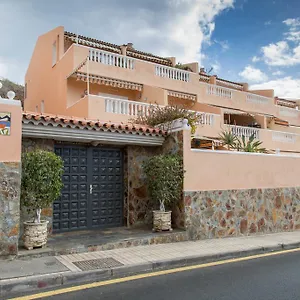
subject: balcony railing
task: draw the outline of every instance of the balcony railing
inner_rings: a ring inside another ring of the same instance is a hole
[[[175,80],[178,80],[188,82],[190,81],[190,76],[189,72],[175,68],[163,66],[161,65],[156,65],[155,68],[155,74],[158,76]]]
[[[285,117],[298,118],[300,115],[300,111],[292,108],[283,107],[281,106],[277,106],[279,109],[279,115],[283,117]]]
[[[215,115],[210,113],[208,113],[200,112],[196,114],[200,115],[200,119],[199,123],[203,125],[208,125],[213,126],[215,121]]]
[[[89,52],[89,60],[92,61],[104,64],[123,68],[130,69],[134,69],[134,59],[125,56],[112,53],[101,50],[90,49]]]
[[[131,116],[145,116],[149,115],[150,104],[127,100],[120,99],[116,98],[104,97],[105,101],[105,112],[120,114]],[[213,126],[215,121],[215,115],[210,113],[198,112],[196,113],[200,116],[200,120],[199,123],[203,125],[208,125]]]
[[[247,101],[251,103],[260,104],[268,104],[270,100],[270,98],[254,94],[248,93],[247,94]]]
[[[228,128],[229,126],[231,132],[235,135],[239,137],[241,137],[243,136],[247,138],[251,137],[253,134],[255,139],[259,139],[259,129],[248,127],[232,125],[228,125]]]
[[[232,99],[233,95],[233,91],[230,89],[224,87],[208,84],[207,83],[206,92],[209,95],[214,95],[219,97]]]
[[[296,135],[292,133],[282,132],[277,131],[273,131],[272,134],[272,141],[280,142],[285,143],[295,143],[296,141]]]
[[[111,113],[122,114],[130,116],[143,116],[148,115],[149,111],[150,105],[146,103],[141,103],[139,102],[120,99],[105,97],[104,96],[105,102],[105,111]]]

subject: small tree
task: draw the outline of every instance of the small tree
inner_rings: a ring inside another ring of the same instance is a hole
[[[36,151],[25,153],[22,157],[22,173],[21,196],[21,204],[25,206],[26,208],[35,210],[35,214],[34,223],[40,223],[41,210],[48,207],[59,197],[62,187],[63,162],[61,158],[52,152],[41,150],[34,150]]]
[[[184,171],[183,166],[182,158],[178,155],[158,155],[150,158],[143,164],[143,168],[146,175],[146,180],[150,196],[153,201],[160,204],[160,210],[165,212],[165,205],[169,206],[180,199],[182,192]]]

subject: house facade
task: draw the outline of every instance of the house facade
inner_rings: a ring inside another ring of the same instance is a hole
[[[182,200],[173,210],[175,226],[185,229],[191,239],[243,235],[300,229],[300,191],[299,187],[300,165],[300,113],[297,100],[292,101],[275,97],[273,90],[249,90],[248,83],[237,83],[208,74],[194,62],[178,66],[174,57],[165,58],[136,50],[132,44],[117,45],[67,32],[63,27],[58,27],[38,38],[25,78],[25,90],[24,111],[13,112],[12,127],[11,136],[0,136],[0,142],[10,139],[22,147],[22,153],[38,148],[54,151],[64,159],[63,189],[60,198],[42,214],[49,220],[49,232],[58,233],[121,226],[134,226],[151,222],[151,202],[148,196],[141,164],[147,157],[161,153],[180,153],[183,158],[185,174]],[[149,114],[150,104],[167,105],[182,105],[198,113],[200,121],[193,135],[186,120],[180,121],[170,135],[158,129],[132,124],[138,115]],[[5,210],[13,219],[14,228],[3,220],[2,231],[4,238],[0,248],[4,254],[13,253],[17,247],[15,243],[22,232],[22,222],[26,217],[26,212],[18,210],[19,191],[12,200],[4,193],[0,201],[7,204],[15,200],[14,210]],[[255,136],[267,150],[269,154],[223,151],[218,135],[225,129],[240,137]],[[14,157],[10,151],[0,154],[2,173],[11,172],[10,167],[20,168],[21,147]],[[0,113],[9,112],[11,103],[2,100]]]

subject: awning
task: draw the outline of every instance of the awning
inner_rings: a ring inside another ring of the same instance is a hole
[[[224,143],[220,140],[214,138],[203,136],[194,136],[193,139],[204,140],[212,142],[214,145],[215,146],[222,146],[223,144]]]
[[[178,92],[170,90],[166,91],[168,92],[168,96],[170,96],[183,99],[188,99],[194,101],[196,101],[197,97],[196,95],[186,93]]]
[[[225,108],[221,109],[223,110],[224,114],[228,114],[241,115],[251,115],[250,113],[240,110]]]
[[[286,121],[278,118],[276,117],[274,117],[274,120],[275,124],[285,126],[289,126],[289,122]]]
[[[72,76],[75,76],[77,80],[81,80],[82,81],[87,82],[88,78],[90,83],[94,83],[102,85],[109,85],[109,86],[133,90],[142,91],[143,85],[141,84],[126,81],[115,79],[99,76],[95,75],[91,75],[91,73],[88,77],[86,73],[77,72]]]

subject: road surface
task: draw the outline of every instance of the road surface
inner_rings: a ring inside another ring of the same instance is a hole
[[[119,283],[73,292],[66,293],[40,299],[55,300],[79,299],[98,300],[141,300],[195,300],[257,300],[261,299],[266,300],[300,300],[300,250],[299,252],[289,253],[255,259],[244,261],[239,261],[217,266],[202,268],[169,274],[151,277]]]

